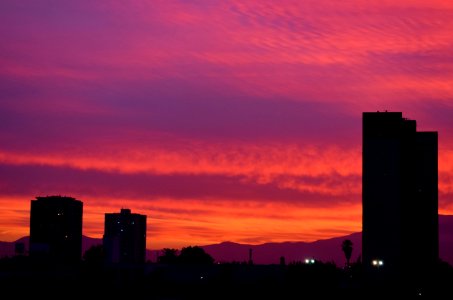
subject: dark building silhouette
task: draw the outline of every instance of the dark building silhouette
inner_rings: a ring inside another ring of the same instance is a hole
[[[49,196],[45,197],[36,197],[36,200],[31,200],[30,225],[30,256],[37,258],[47,259],[60,262],[77,262],[81,260],[82,244],[82,225],[83,203],[71,197],[55,196]]]
[[[106,263],[124,263],[139,264],[145,262],[146,246],[146,215],[143,215],[132,213],[130,209],[121,209],[120,213],[105,213],[105,225],[103,243],[105,254]]]
[[[438,132],[416,132],[416,121],[403,118],[401,112],[364,112],[363,117],[363,163],[362,167],[363,235],[362,253],[364,266],[368,274],[380,272],[388,279],[397,282],[404,280],[419,281],[430,274],[430,270],[438,260]]]

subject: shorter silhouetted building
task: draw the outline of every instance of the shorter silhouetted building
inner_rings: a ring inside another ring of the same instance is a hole
[[[82,225],[83,203],[75,198],[62,196],[49,196],[45,197],[36,197],[36,200],[31,200],[30,225],[30,256],[34,258],[45,259],[60,262],[77,262],[81,260],[82,244]]]
[[[143,215],[132,213],[130,209],[121,209],[120,213],[105,213],[105,225],[103,242],[105,257],[107,263],[126,263],[137,264],[144,263],[146,254],[146,215]]]

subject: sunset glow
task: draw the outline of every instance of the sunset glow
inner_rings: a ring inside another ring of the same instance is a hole
[[[441,0],[365,1],[292,0],[274,1],[213,1],[139,0],[77,1],[5,0],[0,3],[0,201],[0,241],[13,241],[28,234],[30,202],[35,196],[66,195],[82,200],[84,204],[83,232],[90,237],[102,237],[104,214],[126,208],[148,216],[148,248],[179,247],[229,241],[254,244],[287,241],[311,241],[361,231],[361,112],[366,111],[403,111],[406,117],[417,120],[418,131],[439,131],[439,213],[453,215],[453,3]]]

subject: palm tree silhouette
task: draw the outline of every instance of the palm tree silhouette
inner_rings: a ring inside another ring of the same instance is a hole
[[[347,239],[343,241],[341,246],[346,258],[346,267],[349,267],[350,263],[350,259],[352,254],[353,246],[352,248],[353,244],[352,241],[348,239]]]

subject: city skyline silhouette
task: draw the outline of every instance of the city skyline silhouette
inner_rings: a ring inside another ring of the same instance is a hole
[[[365,268],[371,269],[375,266],[383,266],[385,260],[386,270],[394,276],[402,277],[401,269],[409,269],[416,257],[424,257],[424,267],[418,266],[417,270],[422,274],[427,273],[439,260],[438,184],[438,151],[437,132],[420,132],[416,130],[416,121],[403,118],[401,112],[378,112],[363,112],[363,196],[363,216],[365,241],[363,251]],[[73,261],[81,259],[82,219],[82,202],[71,197],[63,196],[41,196],[31,201],[30,220],[30,255],[37,256],[48,253],[53,258],[71,256]],[[145,215],[131,214],[131,210],[122,208],[119,213],[105,213],[105,222],[103,238],[104,255],[107,263],[145,263],[146,236],[147,228]],[[348,255],[346,268],[350,262],[353,244],[348,238],[349,246],[342,245],[343,252]],[[248,248],[248,264],[253,264],[253,248]],[[304,261],[315,261],[313,256]],[[25,252],[21,244],[21,254]],[[358,257],[362,257],[361,247]]]
[[[155,297],[176,297],[180,299],[188,299],[194,296],[209,297],[210,291],[225,286],[230,287],[228,293],[239,293],[253,297],[277,294],[286,297],[295,293],[293,289],[301,284],[307,286],[303,295],[361,297],[369,295],[400,295],[405,297],[446,295],[448,287],[445,283],[453,278],[453,267],[439,258],[438,173],[438,132],[421,132],[416,130],[416,121],[403,118],[401,112],[363,112],[363,176],[362,195],[363,217],[362,247],[348,238],[337,244],[346,257],[344,267],[338,267],[331,256],[323,261],[319,252],[303,253],[304,259],[290,260],[288,265],[282,248],[274,252],[275,262],[270,264],[255,264],[252,246],[247,249],[248,259],[222,261],[213,257],[207,247],[187,246],[181,249],[165,248],[156,253],[156,261],[146,260],[147,216],[135,213],[128,208],[121,208],[119,213],[105,213],[104,233],[102,242],[82,251],[83,202],[75,198],[66,196],[38,196],[30,202],[30,236],[28,248],[24,240],[15,242],[14,256],[0,258],[0,271],[6,281],[0,284],[1,289],[15,289],[22,283],[43,291],[56,286],[53,292],[60,293],[60,289],[79,287],[78,293],[85,290],[97,291],[113,285],[109,290],[115,298],[126,291],[139,294],[153,287]],[[359,253],[355,262],[351,262],[354,245]],[[413,263],[415,259],[422,259],[417,265]]]
[[[280,299],[278,290],[297,291],[301,281],[311,296],[359,295],[363,289],[373,290],[371,282],[389,286],[389,276],[414,279],[405,292],[433,290],[451,278],[448,264],[453,261],[451,232],[453,213],[453,50],[453,4],[442,0],[361,1],[293,0],[157,1],[153,0],[113,1],[78,1],[0,0],[0,219],[0,255],[9,254],[0,260],[0,272],[13,281],[14,269],[26,283],[57,281],[63,291],[75,286],[94,286],[99,277],[98,287],[149,291],[152,280],[164,299],[166,290],[181,294],[186,288],[195,294],[207,286],[229,291],[230,297],[242,286],[252,286],[247,298],[259,298],[268,294]],[[363,123],[363,112],[397,115],[399,125],[388,130],[381,146]],[[67,207],[31,204],[30,200],[59,196],[83,201],[82,211],[74,214],[74,219],[64,224],[55,209],[66,215]],[[172,264],[157,263],[164,248],[177,256]],[[215,263],[194,267],[186,261],[211,261]],[[116,219],[116,225],[105,227],[107,218]],[[132,218],[146,215],[146,225]],[[81,261],[70,264],[77,255]],[[409,262],[424,259],[415,266]]]

